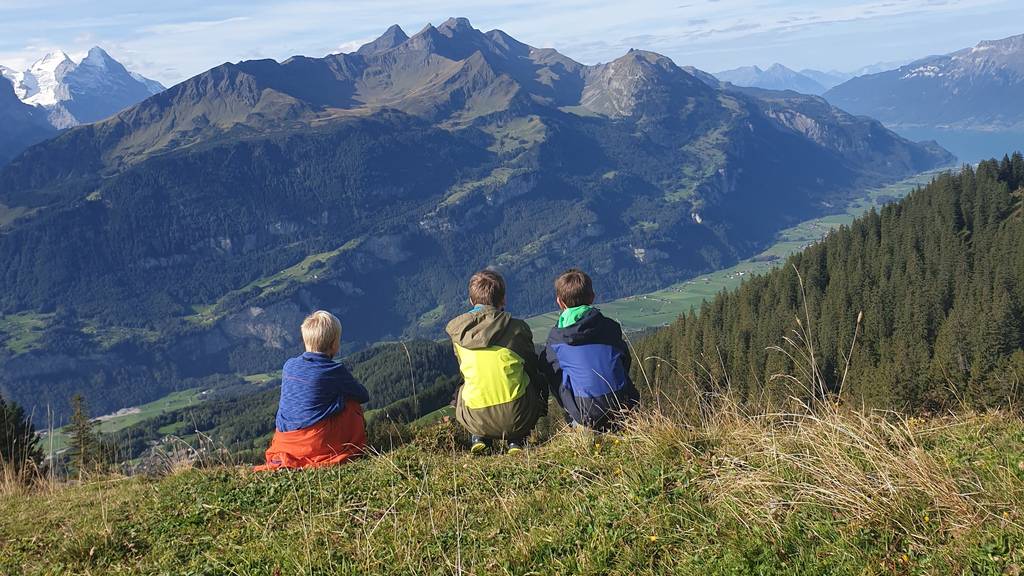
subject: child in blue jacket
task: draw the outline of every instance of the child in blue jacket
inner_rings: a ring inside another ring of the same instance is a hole
[[[595,297],[591,278],[581,270],[571,269],[558,277],[555,283],[556,301],[562,312],[555,327],[551,331],[541,358],[542,365],[546,367],[553,395],[564,410],[568,422],[600,431],[616,430],[626,412],[639,405],[639,394],[629,375],[631,362],[630,353],[622,335],[621,325],[604,315],[593,305]]]

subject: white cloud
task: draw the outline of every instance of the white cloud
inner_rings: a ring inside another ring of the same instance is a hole
[[[358,49],[362,46],[374,40],[376,38],[374,37],[363,38],[363,39],[344,42],[336,47],[333,53],[351,53]]]

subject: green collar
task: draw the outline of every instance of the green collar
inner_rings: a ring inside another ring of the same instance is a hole
[[[579,321],[586,313],[590,311],[593,307],[589,305],[583,305],[565,309],[561,314],[558,320],[557,327],[560,328],[564,328],[572,325]]]

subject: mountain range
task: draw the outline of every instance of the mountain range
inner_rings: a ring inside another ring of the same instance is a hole
[[[825,92],[828,87],[824,86],[819,80],[826,80],[825,73],[810,71],[816,78],[804,72],[797,72],[777,63],[765,69],[755,66],[746,66],[714,73],[715,77],[722,81],[728,82],[743,87],[752,87],[776,90],[790,90],[806,94],[819,95]]]
[[[328,307],[343,319],[348,350],[381,340],[439,335],[445,319],[465,309],[465,280],[472,271],[492,265],[509,278],[511,310],[525,316],[551,307],[550,277],[570,266],[582,266],[598,277],[603,298],[655,289],[752,254],[784,227],[841,206],[859,189],[952,162],[942,148],[906,141],[871,119],[851,116],[814,96],[719,85],[655,53],[634,49],[610,63],[586,66],[550,49],[533,48],[498,30],[481,32],[457,17],[410,36],[397,26],[353,53],[222,64],[99,122],[75,127],[25,151],[0,170],[0,314],[0,394],[39,410],[48,405],[63,417],[70,392],[84,392],[96,410],[105,411],[153,399],[175,388],[198,385],[217,374],[249,374],[275,370],[298,346],[296,326],[311,308]]]
[[[129,71],[100,47],[92,47],[80,62],[75,62],[64,52],[52,52],[35,62],[26,70],[18,71],[0,65],[0,73],[14,84],[14,92],[23,103],[45,109],[49,123],[58,130],[104,119],[163,90],[163,86],[159,83]]]
[[[888,71],[857,77],[831,89],[824,95],[829,102],[852,113],[869,115],[893,127],[922,127],[995,130],[1024,130],[1024,109],[1020,104],[1024,99],[1024,34],[999,40],[981,42],[975,46],[945,55],[927,57]]]
[[[835,70],[824,71],[812,69],[802,69],[798,72],[778,63],[773,64],[767,68],[763,69],[757,66],[746,66],[714,73],[715,77],[722,81],[729,82],[737,86],[761,88],[775,90],[789,90],[814,95],[821,95],[830,89],[858,76],[883,72],[899,67],[906,62],[880,62],[847,72]]]

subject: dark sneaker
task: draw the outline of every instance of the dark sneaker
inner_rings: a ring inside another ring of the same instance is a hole
[[[472,435],[470,442],[470,450],[472,454],[480,454],[486,451],[488,447],[488,444],[486,438],[480,436]]]
[[[523,452],[525,448],[525,442],[521,440],[510,440],[508,443],[508,447],[507,454],[514,455],[519,454]]]

